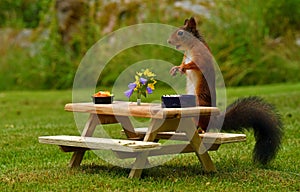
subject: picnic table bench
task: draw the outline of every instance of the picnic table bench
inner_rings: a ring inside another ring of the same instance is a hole
[[[76,112],[89,113],[90,115],[80,136],[56,135],[58,136],[42,136],[38,138],[40,143],[59,145],[64,152],[74,152],[70,162],[70,167],[76,167],[80,165],[86,150],[113,150],[118,158],[135,158],[129,176],[131,178],[140,178],[142,171],[148,162],[148,157],[162,155],[195,152],[205,172],[210,172],[217,171],[207,151],[216,151],[221,144],[246,141],[246,137],[244,134],[222,133],[209,133],[199,134],[197,129],[193,121],[193,117],[204,116],[211,116],[219,114],[219,109],[215,107],[200,107],[202,106],[183,108],[162,108],[160,104],[148,103],[144,103],[140,106],[133,102],[114,101],[112,104],[76,103],[70,103],[65,105],[65,111]],[[97,138],[92,136],[97,125],[113,124],[114,123],[120,123],[127,138],[128,139]],[[129,116],[136,117],[151,118],[148,128],[135,128],[130,120]],[[157,142],[162,139],[186,141],[188,143],[172,144],[165,145]]]

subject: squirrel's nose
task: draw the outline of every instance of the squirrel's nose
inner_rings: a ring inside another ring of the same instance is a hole
[[[167,40],[168,43],[171,44],[171,40]]]

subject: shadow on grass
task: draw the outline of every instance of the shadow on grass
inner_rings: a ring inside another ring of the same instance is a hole
[[[205,173],[202,169],[202,168],[200,164],[195,164],[186,166],[184,165],[169,165],[165,164],[160,166],[154,167],[148,169],[144,169],[142,174],[142,178],[152,178],[161,179],[173,177],[173,178],[178,177],[178,178],[185,177],[198,177],[202,175],[211,176],[215,175],[217,173]],[[85,164],[76,169],[78,169],[78,170],[88,174],[96,174],[117,177],[128,177],[130,170],[129,168],[125,168],[109,165],[86,164]]]
[[[277,159],[269,165],[263,166],[259,164],[253,163],[251,155],[252,145],[247,145],[243,144],[236,145],[220,149],[219,151],[210,153],[212,160],[215,164],[217,171],[216,173],[205,173],[200,163],[194,154],[182,154],[165,163],[162,165],[146,169],[143,170],[142,179],[148,180],[150,179],[155,181],[162,180],[177,179],[188,178],[192,180],[197,180],[199,177],[208,179],[225,180],[232,180],[238,182],[239,179],[246,179],[250,175],[257,174],[259,175],[271,172],[279,172],[284,170],[280,163],[280,158]],[[78,168],[76,170],[83,173],[118,179],[123,178],[127,178],[131,169],[119,167],[98,159],[98,157],[95,157],[87,160]]]

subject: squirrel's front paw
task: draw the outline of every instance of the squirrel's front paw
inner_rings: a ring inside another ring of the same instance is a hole
[[[179,66],[175,66],[171,68],[170,72],[169,72],[171,76],[175,76],[177,72],[178,70],[179,72]]]

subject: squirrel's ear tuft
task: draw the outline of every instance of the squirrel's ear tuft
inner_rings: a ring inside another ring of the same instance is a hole
[[[191,17],[188,22],[188,27],[192,28],[196,28],[196,22],[194,18],[195,17]]]
[[[185,19],[184,24],[184,25],[188,25],[187,24],[189,21],[189,19]]]

